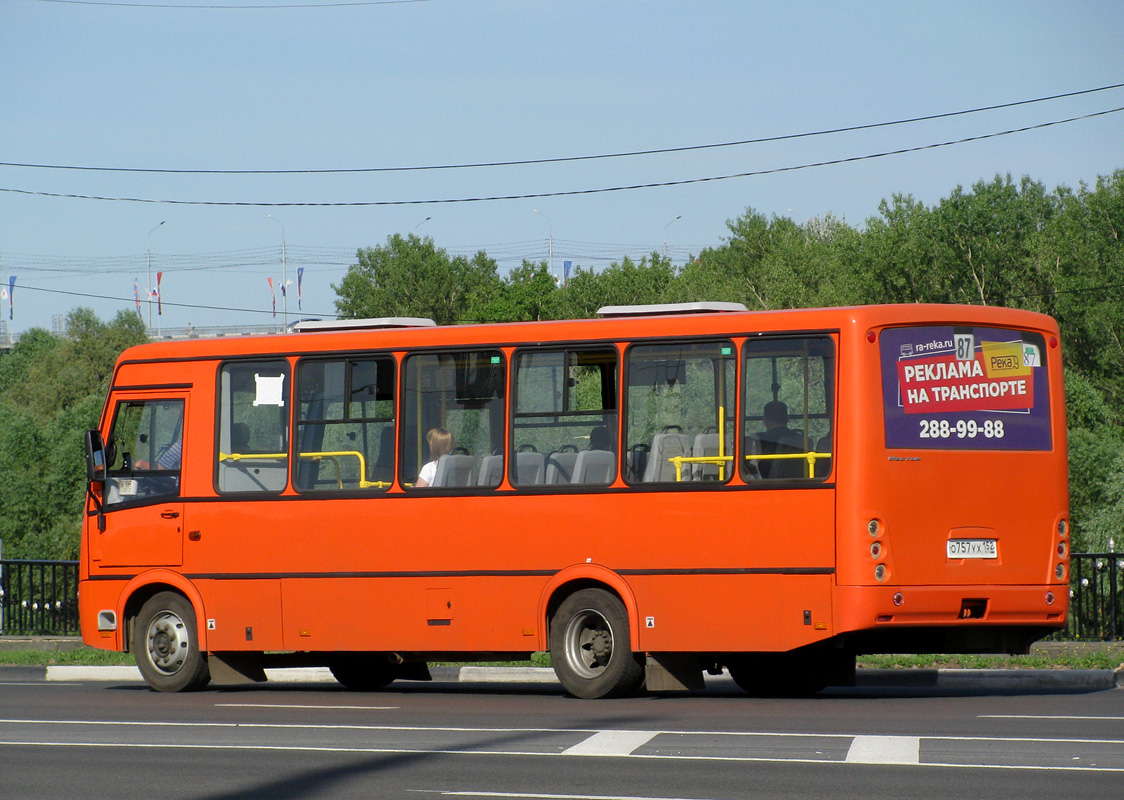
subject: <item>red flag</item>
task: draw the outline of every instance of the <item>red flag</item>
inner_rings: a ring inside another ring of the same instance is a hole
[[[274,289],[273,279],[271,277],[267,279],[271,292],[272,306],[272,315],[275,319],[276,315],[276,298],[275,294]]]
[[[158,304],[158,316],[162,315],[162,298],[160,292],[160,285],[162,277],[162,272],[157,272],[157,287],[156,292]]]

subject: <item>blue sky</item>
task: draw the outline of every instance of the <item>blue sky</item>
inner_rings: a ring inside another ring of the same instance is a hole
[[[434,0],[346,5],[342,0],[119,0],[0,0],[0,161],[11,164],[174,170],[337,170],[515,161],[663,149],[804,133],[956,111],[1124,83],[1124,5],[1117,2],[761,3]],[[133,281],[146,288],[149,244],[166,305],[153,324],[166,327],[279,323],[285,303],[277,292],[277,318],[271,316],[270,276],[280,285],[282,234],[289,280],[303,266],[301,317],[334,314],[332,283],[340,281],[357,248],[382,244],[390,234],[418,232],[455,254],[485,249],[505,267],[548,257],[590,267],[664,248],[677,261],[724,240],[727,223],[750,208],[803,221],[829,213],[860,226],[895,192],[934,204],[956,187],[1002,174],[1073,186],[1124,166],[1124,112],[965,144],[852,163],[648,189],[474,202],[422,203],[418,201],[562,193],[765,171],[951,141],[1122,107],[1124,88],[942,120],[783,141],[623,158],[469,169],[319,174],[170,174],[0,166],[0,284],[17,277],[9,331],[52,326],[52,318],[83,304],[106,319],[133,307]],[[289,321],[298,317],[294,285],[287,301]],[[48,195],[179,201],[152,203]]]

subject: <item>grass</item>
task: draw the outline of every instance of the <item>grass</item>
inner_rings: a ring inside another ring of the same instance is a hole
[[[980,669],[1115,669],[1121,666],[1124,656],[1120,649],[1108,648],[1073,649],[1072,651],[1035,653],[1019,656],[981,655],[865,655],[858,659],[858,667],[872,669],[926,669],[949,668]],[[132,655],[82,646],[69,649],[0,649],[0,665],[42,666],[55,665],[131,665],[135,663]],[[534,653],[530,661],[472,662],[476,666],[551,667],[550,655],[546,653]],[[433,666],[452,666],[443,662]]]

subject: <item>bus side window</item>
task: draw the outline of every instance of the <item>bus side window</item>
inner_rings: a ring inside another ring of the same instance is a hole
[[[281,492],[287,486],[289,454],[290,369],[287,361],[279,360],[230,362],[221,365],[219,379],[219,425],[216,484],[218,492]]]
[[[428,487],[495,488],[502,479],[504,445],[506,373],[502,351],[491,349],[442,353],[422,353],[409,356],[404,360],[401,437],[399,452],[399,479],[406,487],[415,487],[425,465],[433,462],[421,484]],[[440,450],[431,460],[431,445]]]
[[[395,365],[392,357],[323,360],[303,359],[298,366],[297,458],[294,469],[294,486],[297,491],[366,490],[384,491],[390,487],[394,474],[394,403]]]
[[[616,478],[618,413],[617,408],[617,351],[612,346],[594,346],[587,349],[522,349],[515,356],[515,412],[513,416],[511,483],[516,486],[555,485],[608,485]]]
[[[627,458],[625,476],[629,483],[688,483],[697,481],[726,482],[732,474],[734,462],[735,350],[730,340],[633,345],[628,351],[625,437]]]
[[[824,479],[830,474],[832,459],[832,427],[834,392],[834,345],[828,336],[794,338],[756,339],[747,342],[744,351],[744,448],[740,466],[744,480]]]
[[[123,401],[117,405],[110,437],[112,458],[107,470],[106,505],[112,505],[151,498],[175,496],[179,495],[184,415],[184,401],[179,399]]]

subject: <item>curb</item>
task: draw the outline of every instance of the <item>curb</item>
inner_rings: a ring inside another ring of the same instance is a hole
[[[1124,666],[1114,671],[1106,669],[1045,670],[979,669],[858,670],[856,687],[923,687],[962,690],[984,688],[997,691],[1041,690],[1094,691],[1124,687]],[[0,666],[0,682],[91,682],[144,683],[139,670],[136,666],[83,666],[54,665],[43,667],[19,666]],[[542,667],[436,667],[431,670],[435,681],[480,684],[488,683],[559,684],[553,669]],[[265,670],[268,682],[282,684],[311,683],[336,683],[328,668],[308,667]],[[716,682],[730,681],[724,675],[707,681]]]

